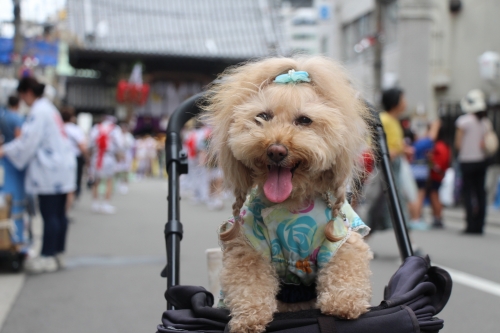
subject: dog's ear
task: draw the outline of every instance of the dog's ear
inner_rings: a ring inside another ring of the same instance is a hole
[[[336,62],[321,56],[301,57],[297,58],[301,70],[307,71],[311,79],[311,84],[316,92],[335,113],[335,117],[330,118],[331,126],[326,126],[331,130],[335,129],[338,140],[333,143],[338,145],[335,162],[329,171],[324,173],[324,181],[331,186],[328,192],[337,192],[341,189],[346,187],[347,183],[361,176],[363,168],[360,162],[360,156],[370,145],[372,134],[367,124],[371,121],[371,115],[364,101],[358,98],[358,94],[352,85],[348,75],[344,68]],[[341,193],[333,193],[338,197]],[[333,134],[327,137],[336,137]]]
[[[229,145],[225,144],[219,145],[217,144],[213,146],[212,145],[210,151],[211,157],[215,159],[219,168],[222,170],[224,177],[224,181],[227,187],[231,189],[235,193],[242,193],[246,195],[253,185],[252,175],[252,171],[234,157]],[[227,142],[227,135],[225,140],[221,142]]]
[[[201,119],[210,126],[212,130],[208,153],[209,155],[209,165],[213,167],[219,167],[223,173],[225,187],[230,189],[236,193],[247,193],[252,186],[251,170],[235,158],[228,144],[229,139],[229,132],[232,121],[232,107],[221,107],[220,103],[218,109],[214,109],[214,104],[208,104]]]

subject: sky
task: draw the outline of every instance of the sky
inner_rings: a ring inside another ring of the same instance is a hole
[[[47,17],[51,15],[64,6],[66,0],[21,0],[21,15],[22,19],[30,20],[38,22],[44,22]],[[13,18],[13,0],[0,0],[0,21],[11,21]]]

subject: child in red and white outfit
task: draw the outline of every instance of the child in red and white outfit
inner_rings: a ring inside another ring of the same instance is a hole
[[[93,181],[93,200],[91,208],[93,212],[99,212],[107,214],[111,214],[115,213],[115,207],[110,204],[110,200],[113,192],[113,179],[116,172],[117,156],[122,150],[121,146],[122,142],[122,136],[120,127],[115,124],[116,120],[113,116],[108,116],[100,123],[93,126],[90,135],[90,144],[91,156],[89,174]],[[98,192],[101,181],[106,182],[106,188],[105,197],[103,203],[99,198]]]
[[[428,193],[433,213],[433,222],[432,226],[435,228],[443,228],[444,226],[442,220],[442,206],[438,192],[446,172],[450,165],[451,157],[451,152],[450,148],[443,139],[443,129],[441,128],[440,130],[432,152],[431,160],[430,181],[431,184]]]

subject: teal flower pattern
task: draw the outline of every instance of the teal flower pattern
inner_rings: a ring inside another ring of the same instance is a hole
[[[273,257],[275,257],[279,256],[282,251],[281,250],[282,247],[278,239],[274,239],[271,243],[271,253]]]
[[[285,221],[279,224],[276,232],[281,245],[288,251],[298,254],[301,258],[305,258],[310,254],[314,236],[318,228],[316,222],[309,216],[305,216],[294,219]]]
[[[339,216],[334,219],[334,234],[342,239],[337,242],[329,242],[324,235],[324,228],[331,219],[332,212],[321,198],[317,198],[307,209],[290,209],[280,204],[272,203],[261,197],[255,189],[249,196],[241,210],[247,212],[242,217],[242,227],[248,241],[257,251],[270,260],[282,282],[294,284],[300,283],[309,285],[315,281],[318,270],[328,263],[345,241],[350,232],[357,232],[364,236],[370,231],[346,201],[340,210],[347,216],[345,221]]]
[[[317,259],[318,266],[322,267],[323,266],[329,262],[333,254],[332,253],[328,247],[323,245],[324,246],[321,246],[318,254]]]

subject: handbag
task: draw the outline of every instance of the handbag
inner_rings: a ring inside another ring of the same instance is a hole
[[[487,127],[487,131],[484,137],[484,145],[483,149],[485,153],[488,157],[495,155],[498,150],[499,145],[499,141],[498,137],[494,131],[490,122],[488,120]]]

